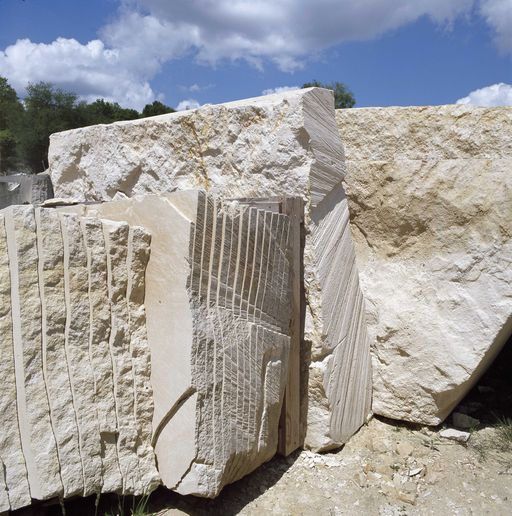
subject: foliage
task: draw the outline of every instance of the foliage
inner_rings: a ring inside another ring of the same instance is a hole
[[[333,90],[334,94],[335,105],[335,109],[346,108],[351,108],[355,105],[356,101],[353,94],[344,83],[340,82],[326,83],[322,83],[314,79],[313,81],[303,84],[302,88],[319,87],[328,89]]]
[[[58,89],[50,83],[42,82],[28,85],[26,95],[22,103],[18,98],[14,89],[10,86],[5,78],[0,77],[0,174],[5,174],[18,168],[27,169],[37,174],[48,167],[48,154],[49,138],[52,133],[97,124],[103,124],[172,112],[173,109],[158,101],[146,105],[140,114],[135,109],[123,108],[117,103],[99,99],[89,103],[79,100],[76,94]]]
[[[5,78],[0,77],[0,174],[4,174],[9,170],[14,168],[17,163],[17,147],[16,130],[23,112],[23,107],[17,96],[15,90],[10,86]]]
[[[159,101],[155,100],[152,104],[148,104],[143,108],[142,115],[144,117],[148,117],[175,112],[175,110],[165,105]]]

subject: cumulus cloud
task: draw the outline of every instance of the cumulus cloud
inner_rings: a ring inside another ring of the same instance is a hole
[[[262,67],[265,60],[273,61],[282,71],[292,71],[303,67],[305,57],[344,41],[369,39],[413,21],[422,16],[427,16],[437,23],[448,23],[472,7],[474,0],[368,0],[357,2],[351,0],[234,0],[124,0],[125,10],[137,9],[149,17],[158,19],[172,29],[169,33],[172,41],[174,32],[179,40],[184,33],[189,34],[190,47],[199,61],[214,64],[223,59],[243,59],[257,67]]]
[[[180,101],[176,108],[177,111],[181,111],[199,108],[201,105],[197,100],[193,99],[188,99]]]
[[[457,104],[468,104],[478,106],[512,106],[512,85],[501,83],[496,84],[472,91],[466,96],[456,101]]]
[[[117,18],[99,30],[98,38],[85,44],[72,39],[60,38],[49,44],[36,43],[24,38],[0,51],[0,71],[21,94],[29,82],[50,81],[61,87],[75,92],[85,99],[104,98],[139,109],[160,96],[152,89],[150,82],[166,62],[186,56],[198,62],[213,65],[224,60],[243,60],[260,69],[270,62],[283,71],[293,71],[302,68],[306,61],[318,55],[325,49],[343,42],[370,39],[426,16],[437,24],[448,25],[458,17],[472,12],[478,0],[315,0],[160,0],[121,0]],[[510,0],[479,0],[479,12],[494,30],[497,45],[504,51],[512,51]],[[194,93],[205,89],[196,84],[189,91]]]
[[[293,91],[299,89],[299,86],[280,86],[282,87],[278,87],[266,89],[262,91],[262,95],[268,95],[278,93],[282,93],[288,91]]]
[[[512,54],[512,0],[481,0],[480,5],[480,9],[481,15],[485,18],[487,22],[494,30],[494,37],[496,45],[502,52]]]
[[[92,100],[100,97],[139,109],[154,99],[155,95],[147,79],[147,75],[128,63],[119,49],[108,49],[101,40],[94,40],[84,45],[73,39],[60,38],[49,44],[36,44],[27,39],[20,40],[0,52],[0,75],[6,76],[13,87],[22,95],[29,82],[50,81],[60,87],[75,92],[83,99]]]

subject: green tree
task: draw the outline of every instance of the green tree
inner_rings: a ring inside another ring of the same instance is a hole
[[[135,109],[123,108],[117,103],[109,102],[103,99],[97,99],[97,100],[89,104],[82,102],[77,107],[81,119],[80,126],[85,126],[99,124],[106,124],[118,121],[138,119],[140,115]]]
[[[12,170],[18,165],[17,152],[17,131],[23,112],[23,107],[17,96],[16,92],[8,83],[6,78],[0,76],[0,174],[4,174]]]
[[[53,133],[78,127],[83,124],[77,108],[77,96],[73,93],[63,91],[55,88],[52,84],[44,82],[34,84],[29,84],[24,102],[25,107],[22,126],[19,135],[21,149],[24,160],[34,173],[40,172],[48,167],[47,154],[49,143],[49,136]]]
[[[335,109],[346,108],[352,108],[356,102],[355,98],[353,94],[344,83],[339,82],[327,83],[321,83],[316,80],[303,84],[302,88],[319,87],[328,89],[333,90],[334,94],[335,105]]]
[[[175,112],[175,110],[159,101],[155,100],[154,102],[145,106],[142,111],[142,117],[149,117],[164,114]]]

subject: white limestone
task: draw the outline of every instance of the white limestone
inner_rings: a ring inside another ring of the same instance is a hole
[[[18,410],[16,401],[15,369],[13,335],[11,307],[11,281],[4,214],[0,214],[0,374],[3,381],[2,389],[0,389],[0,412],[4,431],[0,432],[0,459],[3,465],[2,474],[7,493],[7,500],[3,497],[2,510],[17,509],[30,503],[30,494],[25,459],[22,452],[20,430],[18,422]]]
[[[145,301],[147,324],[147,340],[151,348],[151,379],[154,400],[153,443],[162,480],[166,486],[181,493],[212,497],[217,495],[224,485],[240,478],[271,458],[276,453],[279,420],[287,376],[290,318],[287,247],[289,222],[287,216],[230,203],[226,204],[197,192],[189,191],[157,196],[146,196],[94,205],[66,207],[63,211],[122,221],[145,228],[151,235],[151,253],[147,262]],[[130,284],[130,316],[136,317],[140,294],[133,290],[138,281],[135,275]],[[143,442],[149,428],[140,428],[140,438]]]
[[[348,173],[346,183],[361,281],[369,312],[369,327],[373,344],[374,390],[373,411],[387,417],[434,425],[443,421],[493,361],[512,332],[512,239],[510,231],[512,224],[512,108],[479,108],[468,106],[439,106],[431,107],[350,109],[337,111],[337,121],[346,151]]]
[[[148,348],[144,336],[144,270],[149,250],[149,236],[141,229],[121,225],[123,232],[131,236],[126,242],[108,242],[109,258],[116,263],[115,278],[107,278],[106,244],[102,238],[103,228],[111,228],[114,223],[28,206],[12,206],[0,212],[0,367],[3,383],[0,405],[0,458],[1,466],[0,487],[6,495],[0,497],[0,510],[16,509],[30,503],[31,499],[44,499],[113,491],[138,494],[150,491],[159,481],[148,437],[152,413],[150,398]],[[111,315],[124,306],[125,314],[132,299],[137,303],[137,316],[127,321],[121,332],[119,322]],[[139,427],[145,429],[145,442],[127,443],[125,427],[136,432]],[[133,470],[120,472],[117,455],[134,457]],[[146,400],[137,408],[126,399],[135,399],[133,382],[146,394]],[[122,384],[123,390],[115,396],[113,380],[124,376],[131,380]],[[137,295],[125,291],[130,278],[137,277]],[[109,348],[110,327],[123,334]],[[132,367],[132,352],[136,355],[137,367]],[[129,393],[123,387],[133,384]],[[135,415],[141,420],[135,425]],[[135,473],[137,480],[129,482]],[[105,294],[112,291],[110,300]]]
[[[300,196],[306,200],[305,286],[307,299],[306,338],[312,349],[310,396],[306,445],[315,449],[330,449],[346,441],[364,421],[370,409],[370,369],[369,348],[363,307],[348,224],[348,207],[341,182],[344,176],[343,149],[335,126],[332,92],[316,88],[214,106],[206,106],[197,110],[114,124],[89,127],[52,135],[49,153],[50,171],[57,197],[89,201],[105,201],[124,196],[200,188],[225,198],[282,196]]]

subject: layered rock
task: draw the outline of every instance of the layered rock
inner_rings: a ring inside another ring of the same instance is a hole
[[[201,188],[225,198],[282,196],[302,197],[306,201],[305,286],[307,302],[306,338],[311,346],[310,395],[306,444],[315,449],[333,448],[346,441],[363,422],[370,409],[370,358],[364,311],[348,224],[348,206],[341,182],[344,176],[343,151],[335,123],[332,92],[315,88],[215,106],[206,106],[197,110],[108,125],[89,127],[52,135],[49,153],[50,171],[57,197],[69,197],[84,201],[105,201],[121,196]]]
[[[512,174],[512,108],[478,108],[466,106],[431,107],[354,109],[337,111],[337,122],[345,146],[348,172],[346,180],[352,224],[362,285],[369,308],[369,325],[373,343],[374,389],[373,410],[382,416],[429,424],[439,424],[470,389],[496,356],[512,331]]]
[[[142,297],[134,294],[133,280],[138,282],[137,288],[144,290],[144,273],[149,253],[149,236],[141,229],[118,223],[76,216],[28,206],[15,206],[0,211],[0,323],[2,339],[0,345],[2,375],[0,457],[3,467],[0,475],[4,489],[0,502],[0,511],[19,508],[30,503],[31,498],[40,500],[112,491],[139,494],[150,491],[159,481],[151,448],[141,444],[151,423],[149,363],[140,363],[138,355],[148,356]],[[135,304],[138,317],[129,318],[129,307]]]
[[[153,443],[162,480],[166,486],[184,494],[215,496],[224,485],[240,478],[271,458],[276,453],[279,421],[286,382],[289,353],[290,296],[288,246],[290,226],[288,216],[230,202],[224,203],[198,192],[188,191],[159,196],[146,196],[94,205],[71,207],[63,209],[143,226],[152,236],[152,249],[147,268],[145,300],[148,338],[151,347],[152,367],[151,375],[154,395]]]

